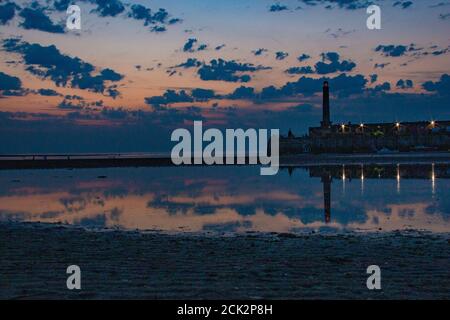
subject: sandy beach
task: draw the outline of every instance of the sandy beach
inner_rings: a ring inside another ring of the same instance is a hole
[[[263,233],[226,234],[200,233],[170,233],[107,230],[89,230],[74,226],[34,223],[1,222],[0,227],[0,245],[2,258],[0,262],[0,299],[124,299],[128,298],[149,299],[391,299],[450,299],[450,236],[445,234],[435,234],[412,231],[367,234],[345,233],[328,235],[313,233],[305,234]],[[80,265],[83,285],[81,291],[69,291],[66,287],[66,267],[72,264]],[[369,291],[366,286],[366,267],[374,264],[379,265],[382,271],[382,291]]]

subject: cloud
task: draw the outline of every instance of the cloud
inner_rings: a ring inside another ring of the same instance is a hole
[[[166,31],[166,25],[169,25],[181,22],[181,19],[177,18],[170,18],[169,13],[165,9],[161,8],[153,14],[151,9],[139,4],[134,4],[130,6],[130,11],[127,16],[136,20],[140,20],[144,21],[144,26],[152,26],[150,30],[154,32],[162,32]]]
[[[304,53],[302,54],[296,59],[300,62],[302,62],[311,58],[311,56],[307,54]]]
[[[383,69],[387,66],[391,64],[389,63],[376,63],[374,66],[375,69]]]
[[[191,94],[194,100],[199,101],[206,101],[215,97],[216,96],[214,90],[208,89],[196,88],[191,91]]]
[[[213,90],[197,88],[190,91],[184,90],[168,90],[161,96],[145,97],[145,102],[154,107],[166,106],[170,104],[183,103],[190,103],[198,101],[206,102],[212,99],[251,100],[258,103],[271,101],[297,98],[298,96],[309,97],[321,92],[324,81],[328,81],[333,87],[333,93],[341,97],[345,97],[356,94],[361,94],[365,92],[372,92],[372,93],[391,90],[389,83],[385,83],[374,88],[366,88],[367,81],[363,75],[358,75],[350,76],[345,74],[341,74],[333,78],[326,77],[318,78],[301,77],[296,81],[287,83],[281,87],[269,86],[263,88],[259,93],[253,87],[241,86],[235,89],[232,93],[223,95],[217,95]]]
[[[328,52],[326,53],[322,53],[322,61],[317,62],[315,65],[315,69],[316,73],[321,74],[327,74],[337,72],[347,72],[352,70],[357,66],[353,61],[347,60],[339,61],[340,57],[338,53],[334,52]]]
[[[37,90],[37,94],[44,96],[62,96],[58,92],[52,89],[46,89],[42,88]]]
[[[94,0],[96,1],[92,1],[97,4],[97,8],[93,11],[98,13],[101,17],[105,17],[109,16],[114,17],[123,12],[124,12],[125,8],[125,7],[121,1],[117,0]]]
[[[400,7],[403,9],[406,9],[412,6],[413,4],[413,2],[411,1],[397,1],[392,5],[395,7],[399,6]]]
[[[370,82],[373,83],[377,81],[378,77],[378,75],[376,74],[371,74],[370,77]]]
[[[26,8],[21,11],[19,15],[25,20],[19,25],[25,29],[33,29],[51,33],[64,33],[64,29],[62,25],[57,25],[53,23],[50,19],[45,13],[43,8]]]
[[[252,52],[255,56],[259,56],[266,52],[268,52],[268,50],[264,48],[260,48],[258,49],[252,51]]]
[[[367,81],[363,75],[347,75],[344,73],[332,78],[324,77],[316,79],[303,76],[295,82],[289,82],[280,88],[277,89],[272,86],[264,88],[261,93],[261,97],[268,99],[283,97],[291,97],[300,94],[306,96],[312,95],[322,91],[322,86],[324,81],[329,81],[333,88],[333,92],[341,96],[348,96],[352,94],[358,94],[364,92]]]
[[[144,22],[144,26],[149,27],[151,32],[165,32],[168,25],[172,25],[181,22],[181,19],[171,17],[167,10],[163,8],[158,9],[157,11],[153,11],[152,9],[140,4],[134,4],[128,5],[119,0],[80,0],[78,1],[88,2],[96,5],[96,8],[91,11],[101,17],[113,17],[124,16],[135,20]],[[72,1],[68,0],[55,0],[53,4],[54,9],[58,11],[65,11]]]
[[[196,59],[194,58],[188,58],[186,61],[171,68],[179,68],[181,67],[186,69],[191,68],[200,67],[202,63]]]
[[[398,57],[402,56],[406,54],[408,50],[408,47],[404,45],[379,45],[375,48],[375,52],[379,52],[383,53],[384,56],[389,57]]]
[[[310,6],[323,5],[328,9],[332,9],[336,7],[338,8],[350,10],[365,9],[371,4],[372,4],[372,1],[368,0],[299,0],[301,1],[305,4]]]
[[[208,45],[204,44],[198,44],[198,40],[194,38],[191,38],[187,40],[183,47],[183,52],[191,52],[202,51],[206,49]]]
[[[279,51],[275,53],[275,56],[276,60],[283,60],[290,55],[287,52]]]
[[[331,29],[327,29],[325,33],[327,33],[329,36],[335,38],[333,39],[337,39],[348,35],[352,33],[356,32],[356,30],[349,30],[347,31],[341,28],[338,28],[335,32],[331,32]]]
[[[255,94],[255,89],[251,87],[249,87],[241,86],[237,88],[229,95],[228,96],[229,99],[250,99],[254,98]]]
[[[20,8],[15,4],[13,3],[5,3],[4,5],[0,5],[0,25],[4,25],[14,18],[15,14],[15,11]]]
[[[69,5],[71,4],[72,0],[56,0],[52,2],[54,7],[57,11],[66,11]]]
[[[397,88],[404,89],[412,88],[413,86],[413,81],[408,79],[406,80],[401,79],[397,81],[396,86]]]
[[[79,58],[62,54],[54,45],[46,46],[42,46],[39,44],[31,44],[17,39],[11,38],[3,40],[3,48],[8,52],[13,52],[21,55],[27,71],[43,79],[50,79],[58,86],[70,86],[75,88],[86,89],[90,91],[107,94],[114,98],[118,95],[118,91],[116,90],[114,85],[109,85],[106,83],[119,81],[124,77],[113,70],[106,68],[96,74],[96,69],[92,64],[85,62]]]
[[[22,89],[22,85],[21,81],[18,77],[12,76],[9,75],[0,71],[0,91],[7,90],[20,90]]]
[[[240,63],[233,60],[228,61],[221,59],[215,59],[210,61],[210,64],[204,64],[198,69],[198,73],[201,79],[205,81],[216,81],[239,82],[248,82],[251,80],[251,76],[247,74],[241,74],[247,72],[254,72],[256,71],[270,69],[269,67],[260,66],[256,66],[250,63]]]
[[[301,67],[292,67],[286,70],[285,72],[289,74],[313,74],[314,72],[314,70],[309,66],[303,66]]]
[[[221,45],[215,47],[215,50],[218,51],[225,47],[226,45],[225,44],[221,44]]]
[[[166,90],[166,92],[161,96],[146,97],[145,102],[150,105],[155,106],[166,105],[174,103],[193,102],[194,100],[192,96],[184,90],[177,91],[173,90],[169,89],[171,90]]]
[[[435,82],[431,81],[428,81],[422,84],[422,87],[427,91],[432,92],[436,92],[442,96],[446,96],[450,95],[450,75],[446,74],[443,74],[440,78],[440,80]]]
[[[368,91],[372,93],[375,93],[389,91],[391,90],[391,86],[390,83],[386,82],[382,83],[384,84],[380,84],[378,85],[373,88],[369,88]]]
[[[448,14],[440,14],[439,17],[441,20],[446,20],[450,18],[450,13],[446,13]]]
[[[272,12],[278,12],[288,10],[288,7],[285,5],[279,4],[281,3],[275,3],[277,4],[273,4],[269,7],[269,11]]]

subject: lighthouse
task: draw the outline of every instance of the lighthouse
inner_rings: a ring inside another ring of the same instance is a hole
[[[328,81],[324,81],[323,86],[323,118],[321,123],[321,127],[324,128],[328,128],[331,126],[330,117],[329,95],[329,86]]]

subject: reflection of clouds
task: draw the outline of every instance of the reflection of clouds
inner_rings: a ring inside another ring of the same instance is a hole
[[[386,205],[391,210],[388,212],[372,209],[367,211],[368,219],[363,223],[351,223],[347,225],[350,229],[373,230],[381,228],[385,231],[393,231],[408,228],[420,230],[426,230],[436,232],[450,232],[450,221],[440,214],[436,213],[430,214],[429,209],[434,204],[426,203],[412,203],[408,204],[398,204]]]
[[[154,229],[170,231],[231,231],[292,232],[323,228],[361,230],[376,230],[380,228],[386,231],[409,228],[441,232],[450,232],[445,180],[439,180],[435,198],[423,191],[430,188],[430,180],[402,180],[402,193],[397,195],[395,180],[365,180],[366,188],[363,197],[360,192],[360,183],[346,179],[346,194],[341,193],[342,181],[335,180],[331,182],[331,221],[327,225],[324,220],[324,205],[323,182],[318,178],[310,178],[308,171],[296,171],[292,177],[285,171],[270,179],[257,176],[257,168],[240,168],[156,168],[79,170],[75,171],[55,171],[50,174],[36,171],[32,175],[13,173],[0,175],[0,218],[31,221],[60,222],[94,227],[119,227],[129,229]],[[108,178],[98,180],[100,173]],[[17,179],[20,183],[10,181]],[[345,171],[346,178],[350,175]]]
[[[186,195],[176,195],[167,197],[167,201],[176,207],[180,204],[206,204],[213,208],[210,214],[200,214],[193,205],[185,210],[173,210],[168,205],[164,207],[160,206],[156,207],[148,206],[158,196],[154,193],[136,194],[130,194],[125,197],[105,196],[101,192],[84,194],[73,196],[65,192],[19,196],[0,197],[0,210],[4,218],[17,218],[29,221],[58,222],[94,227],[119,227],[127,229],[153,229],[169,231],[190,231],[195,232],[209,230],[221,230],[220,225],[225,231],[227,225],[232,226],[232,230],[238,232],[252,231],[267,232],[290,232],[305,229],[318,229],[325,226],[335,229],[364,230],[377,230],[381,228],[386,231],[408,228],[421,229],[439,232],[450,231],[450,221],[446,221],[437,213],[429,214],[430,203],[417,203],[397,205],[387,205],[387,210],[380,210],[368,209],[365,221],[344,223],[332,219],[331,223],[326,225],[321,214],[309,222],[301,222],[301,210],[299,216],[289,216],[286,212],[280,211],[273,213],[261,208],[256,208],[254,214],[244,215],[232,207],[244,204],[255,205],[262,199],[268,201],[281,202],[284,206],[294,205],[300,208],[304,207],[301,196],[279,191],[272,192],[231,196],[227,195],[207,195],[190,197]],[[82,199],[82,206],[76,206],[77,211],[67,204],[67,199],[73,199],[68,203],[77,203]]]

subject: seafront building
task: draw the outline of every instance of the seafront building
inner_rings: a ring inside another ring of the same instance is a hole
[[[450,151],[450,121],[433,120],[429,121],[387,123],[361,123],[357,124],[347,123],[333,124],[330,119],[329,84],[326,80],[323,84],[323,96],[322,119],[319,127],[310,127],[307,136],[297,137],[290,130],[287,136],[280,138],[280,154],[318,153],[365,153],[388,152],[417,151]]]

